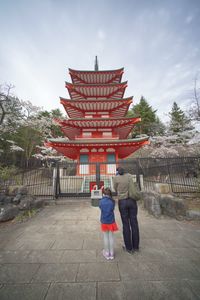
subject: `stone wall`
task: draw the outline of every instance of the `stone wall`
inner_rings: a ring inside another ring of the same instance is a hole
[[[163,187],[163,183],[160,187],[158,186],[156,187],[156,191],[147,192],[143,191],[142,193],[143,205],[146,210],[151,214],[156,217],[160,217],[162,215],[166,215],[174,218],[181,219],[196,220],[200,220],[200,210],[191,210],[188,206],[188,199],[187,199],[183,197],[179,198],[176,196],[172,194],[170,194],[170,190],[167,186]]]
[[[0,222],[2,222],[14,219],[14,218],[22,213],[22,212],[27,211],[33,209],[37,209],[43,206],[45,203],[43,199],[39,199],[32,195],[28,194],[28,189],[24,186],[16,186],[14,187],[8,187],[3,190],[0,190]]]

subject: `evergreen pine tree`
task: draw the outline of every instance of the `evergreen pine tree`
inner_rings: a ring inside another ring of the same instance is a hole
[[[141,117],[141,122],[135,125],[133,131],[134,135],[143,134],[151,135],[162,134],[164,131],[165,126],[164,125],[157,116],[156,113],[157,110],[153,110],[152,106],[149,105],[146,99],[142,96],[139,103],[133,106],[131,110],[128,114],[128,116],[139,117]]]
[[[176,102],[174,102],[172,108],[170,113],[169,111],[170,121],[169,128],[172,133],[179,133],[187,130],[192,129],[191,122],[190,124],[190,120],[180,108]]]

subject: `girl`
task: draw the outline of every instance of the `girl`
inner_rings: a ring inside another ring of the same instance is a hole
[[[114,237],[113,232],[118,230],[117,223],[116,225],[114,213],[115,203],[115,202],[112,198],[112,193],[110,189],[106,187],[103,191],[103,196],[99,203],[99,207],[101,211],[101,215],[100,219],[101,223],[101,229],[103,232],[104,244],[103,255],[107,260],[110,259],[114,259]]]

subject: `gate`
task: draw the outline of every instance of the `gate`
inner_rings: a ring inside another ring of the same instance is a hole
[[[87,163],[63,162],[59,162],[57,166],[55,173],[54,184],[55,197],[71,197],[69,196],[78,197],[90,197],[91,191],[95,186],[99,188],[103,187],[108,187],[112,188],[113,184],[112,183],[112,179],[114,175],[115,177],[116,171],[116,163],[103,163],[98,162],[94,163]]]
[[[56,198],[61,197],[90,197],[92,188],[93,189],[95,185],[97,188],[108,187],[113,190],[113,178],[116,174],[116,163],[112,162],[83,163],[67,162],[59,162],[55,170],[54,175],[54,193]],[[124,167],[129,173],[139,175],[135,173],[136,169],[133,165],[133,162],[128,163],[126,162],[121,162],[120,165]],[[138,161],[135,161],[136,166]]]
[[[67,162],[58,162],[56,170],[54,183],[55,189],[55,198],[62,197],[89,197],[91,193],[91,189],[96,185],[100,186],[99,173],[100,169],[98,163],[87,163],[81,162],[83,163]]]

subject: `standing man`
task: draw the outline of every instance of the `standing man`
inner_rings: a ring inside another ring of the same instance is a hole
[[[113,182],[114,188],[118,195],[118,205],[121,217],[123,228],[123,237],[125,246],[123,246],[123,249],[129,253],[134,253],[134,251],[138,251],[139,249],[139,229],[138,225],[137,216],[138,209],[136,200],[129,198],[128,194],[128,190],[129,182],[132,178],[131,174],[127,173],[126,174],[124,170],[121,166],[117,168],[118,175],[113,178]]]

